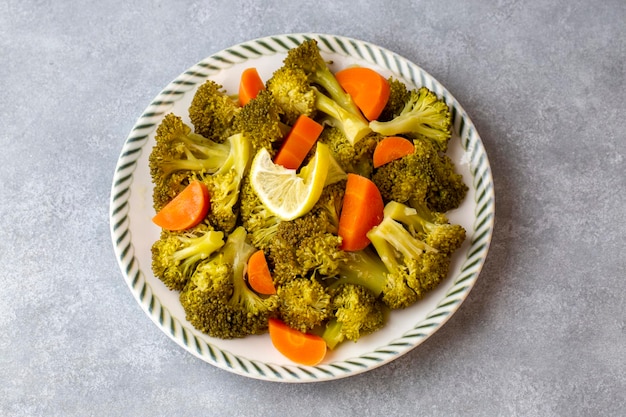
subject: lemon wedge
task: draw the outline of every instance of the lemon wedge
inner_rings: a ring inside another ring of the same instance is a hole
[[[286,222],[299,217],[310,211],[319,199],[328,180],[337,181],[341,176],[341,169],[334,160],[326,144],[317,143],[316,152],[313,158],[298,172],[273,163],[271,156],[267,150],[261,149],[254,158],[251,167],[251,185],[263,204],[278,217]]]

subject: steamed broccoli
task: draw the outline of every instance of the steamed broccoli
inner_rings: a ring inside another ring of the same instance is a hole
[[[202,223],[200,225],[182,232],[162,230],[160,237],[151,247],[152,257],[152,269],[156,277],[160,279],[170,290],[182,290],[194,272],[197,265],[224,245],[224,232],[216,231],[209,225]]]
[[[263,333],[267,330],[268,320],[274,313],[278,306],[276,294],[263,299],[248,287],[244,277],[247,259],[256,249],[246,242],[247,233],[243,227],[239,227],[229,234],[223,247],[200,265],[180,294],[180,301],[185,311],[187,320],[197,329],[211,336],[228,339]]]
[[[327,62],[323,58],[321,54],[316,40],[312,39],[305,41],[296,47],[289,50],[286,57],[283,62],[283,67],[299,69],[305,72],[311,84],[321,86],[331,99],[348,112],[360,118],[365,124],[367,122],[354,102],[349,94],[346,93],[328,66]]]
[[[157,212],[182,190],[189,183],[191,179],[204,174],[217,172],[231,151],[229,143],[217,143],[193,132],[189,126],[178,116],[169,112],[157,127],[155,138],[156,142],[149,156],[149,166],[152,181],[154,185],[153,196],[153,205]]]
[[[231,98],[224,90],[222,86],[211,80],[208,80],[199,86],[195,93],[188,111],[195,132],[219,143],[223,142],[232,134],[231,130],[231,126],[234,116],[239,112],[240,108],[236,101]]]
[[[310,86],[308,77],[304,71],[298,70],[293,70],[285,67],[281,67],[273,73],[271,78],[267,80],[266,85],[281,109],[282,119],[287,125],[293,125],[301,114],[314,118],[317,111],[316,106],[316,101],[318,92]]]
[[[409,100],[411,93],[403,82],[393,77],[389,77],[388,81],[390,88],[390,94],[386,104],[381,113],[377,119],[378,121],[383,122],[389,121],[400,115],[406,104]]]
[[[281,110],[274,96],[268,90],[261,90],[256,97],[243,106],[233,119],[232,128],[233,132],[241,133],[250,141],[252,154],[254,155],[262,148],[267,149],[271,156],[275,155],[284,135],[285,130],[280,118]]]
[[[209,191],[211,204],[209,212],[207,217],[210,223],[220,230],[229,232],[235,228],[238,219],[239,207],[238,202],[241,182],[243,177],[247,172],[251,158],[250,149],[250,144],[243,134],[239,133],[229,137],[230,151],[228,157],[224,159],[219,169],[214,174],[203,176],[203,182],[206,184]]]
[[[423,297],[426,292],[436,287],[448,274],[450,262],[450,255],[439,251],[413,235],[399,222],[386,214],[380,224],[371,229],[367,235],[376,251],[389,272],[387,281],[383,293],[383,300],[389,307],[394,309],[408,307]]]
[[[453,253],[461,246],[465,239],[466,235],[465,229],[460,224],[451,224],[444,213],[438,213],[430,211],[425,205],[415,203],[416,207],[412,207],[393,201],[385,205],[384,212],[385,215],[405,225],[412,234],[422,239],[426,244],[440,252],[449,255]]]
[[[312,210],[318,218],[320,222],[325,226],[325,231],[336,235],[338,231],[340,214],[343,202],[347,180],[341,180],[336,182],[326,185],[320,197]]]
[[[301,113],[313,118],[320,112],[326,115],[329,122],[341,130],[351,144],[355,144],[371,132],[368,123],[360,113],[349,111],[332,98],[321,92],[315,86],[310,84],[310,77],[300,68],[284,66],[276,70],[267,82],[267,89],[276,99],[284,114],[286,123],[293,123]]]
[[[357,341],[361,337],[374,332],[382,327],[384,323],[384,315],[383,305],[375,295],[363,286],[352,284],[343,284],[332,290],[332,300],[331,304],[333,312],[331,318],[326,324],[322,336],[330,349],[334,349],[337,345],[345,340]]]
[[[410,96],[400,114],[391,120],[387,121],[374,121],[370,122],[370,129],[385,136],[404,135],[411,138],[425,138],[431,140],[439,151],[446,152],[449,139],[451,136],[451,114],[448,106],[444,101],[439,99],[434,92],[425,87],[410,91]]]
[[[341,130],[333,126],[327,126],[322,132],[317,141],[327,144],[332,155],[342,169],[348,173],[355,173],[369,178],[373,171],[373,153],[377,145],[381,138],[381,136],[375,133],[370,133],[361,140],[353,145],[348,140]]]
[[[343,192],[339,186],[335,187],[331,185],[324,188],[322,195],[311,211],[303,216],[291,221],[283,221],[277,227],[277,231],[269,243],[268,254],[268,260],[273,271],[274,284],[280,285],[298,276],[308,276],[313,273],[328,276],[334,276],[340,265],[346,253],[340,249],[341,239],[334,231],[338,222],[338,213],[334,210],[338,209],[339,199]]]
[[[242,180],[239,197],[240,205],[240,215],[241,223],[247,231],[252,244],[258,248],[267,251],[278,230],[278,226],[283,221],[265,206],[255,192],[251,184],[250,178],[247,174]]]
[[[279,315],[283,321],[291,327],[301,331],[306,332],[322,324],[329,317],[331,312],[330,303],[330,296],[327,292],[326,288],[315,278],[299,277],[288,281],[277,287],[277,295],[279,299],[279,305],[278,309]]]
[[[377,297],[381,295],[385,290],[387,284],[389,271],[376,252],[370,246],[360,251],[353,251],[347,252],[334,278],[325,281],[331,289],[338,287],[344,284],[356,284],[368,289],[371,293]]]
[[[415,149],[413,153],[392,161],[377,168],[372,175],[372,180],[378,187],[385,201],[397,201],[405,204],[410,201],[423,202],[427,205],[429,209],[438,212],[446,212],[459,206],[465,197],[468,189],[461,175],[456,172],[454,164],[448,156],[437,151],[430,141],[422,139],[413,140]]]

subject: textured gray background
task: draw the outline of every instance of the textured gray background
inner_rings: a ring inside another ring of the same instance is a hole
[[[340,416],[424,415],[429,416],[619,416],[626,407],[626,221],[626,101],[625,96],[626,4],[625,0],[435,1],[216,1],[212,2],[0,0],[0,367],[0,416],[255,416],[259,415]],[[489,257],[476,286],[457,314],[423,345],[390,364],[359,376],[327,383],[295,385],[262,382],[237,376],[203,363],[176,345],[151,322],[134,300],[118,268],[109,235],[108,208],[112,176],[122,144],[140,113],[166,84],[200,59],[234,44],[265,35],[310,31],[350,36],[384,46],[416,62],[442,82],[469,112],[485,143],[494,174],[497,206],[496,227]]]

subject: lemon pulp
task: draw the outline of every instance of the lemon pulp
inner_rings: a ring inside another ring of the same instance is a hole
[[[310,211],[319,199],[326,184],[330,171],[333,183],[342,174],[336,172],[338,167],[327,146],[322,143],[317,143],[315,156],[299,171],[274,164],[268,151],[263,148],[258,152],[251,165],[251,185],[264,205],[278,217],[282,220],[289,221],[299,217]]]

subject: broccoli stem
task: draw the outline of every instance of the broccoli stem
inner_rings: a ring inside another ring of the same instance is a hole
[[[322,337],[325,341],[329,349],[333,349],[345,339],[345,337],[342,331],[343,324],[335,319],[332,319],[327,323],[323,332]]]
[[[380,224],[372,229],[367,235],[380,255],[379,247],[388,247],[389,245],[407,258],[416,259],[425,251],[437,251],[424,242],[412,236],[408,230],[404,228],[402,224],[390,217],[385,216]],[[385,262],[385,257],[391,256],[388,250],[384,248],[383,252],[387,256],[380,258]]]
[[[386,275],[388,270],[378,257],[366,248],[364,250],[346,253],[346,261],[340,266],[338,277],[331,285],[330,288],[335,288],[343,284],[355,284],[363,286],[372,292],[375,296],[379,296],[383,292],[386,282]]]
[[[223,241],[224,233],[220,231],[209,231],[199,237],[190,237],[182,236],[178,238],[187,246],[175,252],[172,257],[175,262],[180,262],[182,261],[194,263],[205,258],[209,255],[224,245]]]
[[[316,108],[326,114],[337,120],[339,122],[336,127],[340,128],[346,137],[350,142],[353,145],[372,132],[368,123],[361,117],[357,114],[348,111],[335,101],[314,88],[316,95]]]

